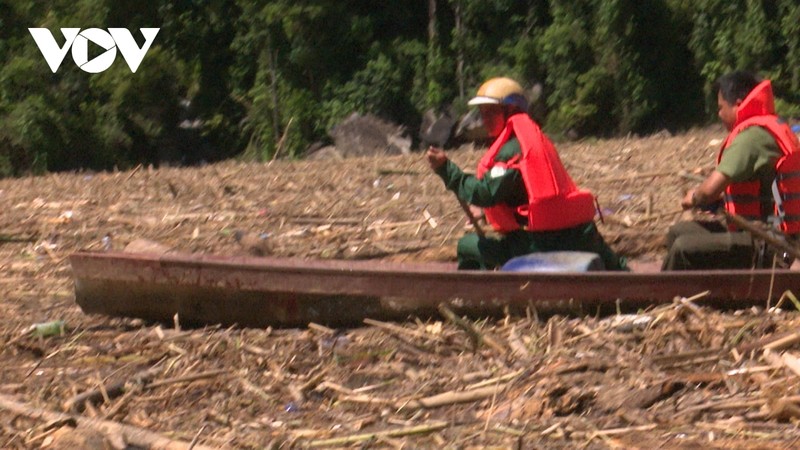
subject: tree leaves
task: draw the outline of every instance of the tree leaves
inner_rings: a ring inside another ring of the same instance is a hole
[[[800,8],[795,1],[653,0],[430,0],[423,2],[366,2],[362,0],[209,0],[149,2],[90,0],[48,2],[0,0],[0,177],[36,170],[103,169],[164,161],[211,161],[243,154],[270,160],[280,140],[283,156],[300,155],[314,141],[325,140],[330,127],[353,112],[372,113],[413,129],[428,108],[465,112],[467,98],[488,77],[502,75],[518,78],[526,88],[541,82],[549,113],[539,116],[549,133],[584,136],[680,129],[715,119],[715,97],[708,86],[722,73],[737,68],[756,70],[773,79],[782,111],[800,111]],[[160,34],[135,75],[120,60],[102,74],[87,74],[73,65],[69,55],[56,74],[51,73],[26,30],[28,26],[47,27],[54,31],[61,27],[125,27],[137,36],[139,27],[160,27]]]

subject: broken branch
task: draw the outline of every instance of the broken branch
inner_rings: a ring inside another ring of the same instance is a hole
[[[0,409],[8,411],[38,420],[49,422],[70,420],[77,424],[77,428],[86,428],[94,430],[107,436],[122,435],[127,443],[136,447],[164,450],[189,450],[191,444],[186,442],[171,439],[156,433],[132,426],[105,420],[100,420],[48,411],[15,401],[5,396],[0,395]],[[193,445],[193,450],[211,450],[211,447],[200,445]]]
[[[482,333],[470,323],[459,317],[443,303],[438,306],[439,311],[450,321],[464,330],[468,335],[473,344],[475,351],[479,348],[481,344],[485,344],[498,352],[502,355],[506,354],[506,349],[491,337]]]

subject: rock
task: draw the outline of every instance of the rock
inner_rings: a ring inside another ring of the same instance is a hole
[[[455,125],[455,119],[451,117],[448,113],[439,116],[431,109],[425,112],[420,128],[419,137],[422,144],[422,148],[426,148],[431,145],[442,148],[450,141],[453,129]]]
[[[412,141],[409,137],[402,135],[388,135],[387,139],[389,146],[389,153],[394,154],[398,152],[401,154],[409,154],[412,142]]]
[[[354,113],[344,121],[333,128],[330,133],[334,141],[336,149],[343,157],[389,154],[409,154],[411,149],[411,139],[404,135],[404,128],[390,123],[371,115],[364,116]]]
[[[311,160],[339,160],[344,159],[342,155],[335,146],[325,146],[307,154],[306,159]]]

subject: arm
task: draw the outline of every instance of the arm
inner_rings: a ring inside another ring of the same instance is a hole
[[[515,169],[508,169],[501,173],[487,174],[481,179],[465,173],[454,163],[448,159],[444,151],[431,147],[426,153],[426,157],[430,166],[442,179],[447,189],[453,191],[458,198],[472,205],[483,207],[493,206],[500,203],[506,203],[514,205],[526,203],[527,199],[520,172]]]
[[[438,172],[441,167],[447,163],[448,159],[446,153],[441,149],[430,146],[425,155],[430,167],[433,171]]]
[[[685,209],[690,209],[694,207],[710,205],[720,200],[723,192],[732,181],[730,177],[720,172],[715,170],[697,187],[688,191],[681,202],[681,206]]]

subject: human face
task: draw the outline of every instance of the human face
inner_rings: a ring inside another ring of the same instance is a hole
[[[480,105],[479,108],[481,114],[483,125],[490,137],[495,137],[499,136],[505,126],[505,122],[506,120],[504,107],[500,105],[486,104],[488,105]]]
[[[735,104],[731,104],[723,98],[721,92],[718,92],[718,116],[729,131],[733,129],[737,116],[738,108],[741,103],[738,99]]]

